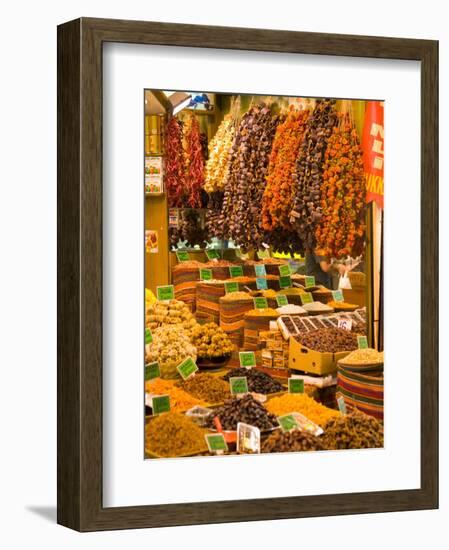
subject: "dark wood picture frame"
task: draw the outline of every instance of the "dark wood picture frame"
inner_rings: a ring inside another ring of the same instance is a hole
[[[116,20],[82,18],[58,26],[58,385],[58,468],[57,519],[60,524],[81,531],[152,527],[396,511],[438,508],[438,137],[438,41],[358,36]],[[421,489],[344,494],[258,499],[253,500],[104,508],[102,502],[102,60],[102,46],[104,42],[149,44],[409,60],[419,60],[421,65],[421,313]]]

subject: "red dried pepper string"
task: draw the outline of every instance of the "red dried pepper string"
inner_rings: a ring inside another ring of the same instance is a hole
[[[187,201],[189,207],[196,208],[201,206],[201,190],[204,184],[204,158],[201,141],[201,135],[198,120],[193,114],[190,119],[186,133],[186,154],[187,162],[186,179]]]
[[[165,166],[165,182],[168,199],[168,203],[170,207],[179,207],[183,206],[183,201],[185,190],[185,167],[182,143],[182,126],[174,116],[168,122],[166,128],[166,143]]]

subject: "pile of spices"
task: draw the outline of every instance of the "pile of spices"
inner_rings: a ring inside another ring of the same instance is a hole
[[[352,304],[347,302],[341,301],[332,301],[334,300],[327,302],[328,306],[333,308],[336,311],[352,311],[356,310],[359,306],[356,304]]]
[[[319,328],[321,329],[312,330],[306,333],[301,333],[295,337],[302,345],[310,349],[320,352],[327,352],[334,353],[344,351],[351,351],[357,349],[358,347],[357,335],[350,331],[338,328]]]
[[[236,291],[238,292],[231,292],[226,294],[222,297],[221,297],[220,301],[233,301],[246,300],[250,300],[252,304],[252,298],[249,293],[241,291]]]
[[[214,410],[206,421],[209,428],[215,429],[214,417],[218,417],[223,430],[236,430],[238,421],[257,427],[263,431],[271,430],[279,425],[275,416],[267,411],[261,403],[248,394],[241,398],[236,398],[226,401],[224,405]]]
[[[319,301],[314,301],[312,302],[303,304],[302,307],[309,313],[315,313],[320,314],[327,313],[331,313],[333,312],[333,308],[328,305],[323,303]]]
[[[277,311],[275,309],[271,308],[261,308],[257,309],[253,309],[247,312],[246,313],[245,317],[262,317],[269,316],[276,317],[279,315]]]
[[[270,412],[277,416],[280,416],[294,412],[300,413],[316,424],[323,427],[326,422],[332,418],[340,416],[339,412],[328,408],[317,402],[305,393],[285,393],[287,394],[267,400],[266,407]]]
[[[285,390],[281,383],[272,378],[270,375],[255,368],[248,369],[244,368],[234,368],[224,375],[222,379],[228,381],[230,377],[238,377],[242,376],[247,378],[248,388],[249,391],[263,394],[268,394],[283,391]]]
[[[187,392],[196,398],[203,400],[211,404],[220,403],[232,397],[229,390],[229,384],[223,380],[219,378],[206,373],[197,373],[195,376],[189,377],[186,381],[182,382],[181,387]]]
[[[156,454],[162,457],[169,457],[186,456],[196,454],[207,451],[207,447],[204,436],[206,432],[191,420],[185,416],[178,413],[170,412],[160,415],[149,421],[145,428],[145,451],[149,454]]]
[[[203,399],[198,396],[193,396],[178,387],[171,381],[159,379],[154,379],[145,383],[145,391],[150,394],[155,395],[169,395],[170,399],[170,410],[174,412],[182,412],[187,410],[196,405],[205,405],[207,399]]]
[[[261,452],[265,453],[286,452],[315,451],[324,450],[324,447],[319,437],[307,432],[298,430],[294,430],[287,432],[277,430],[270,435],[262,444]]]
[[[353,351],[345,357],[342,361],[345,365],[361,365],[382,364],[384,361],[384,352],[379,352],[372,348],[368,348],[364,349],[358,349]]]
[[[376,448],[383,447],[384,441],[383,426],[379,421],[372,417],[357,411],[349,414],[330,419],[323,427],[324,431],[322,438],[325,448],[329,450],[365,448]]]
[[[307,311],[302,307],[294,304],[288,304],[277,308],[276,311],[280,314],[284,315],[288,314],[299,315],[306,315]]]

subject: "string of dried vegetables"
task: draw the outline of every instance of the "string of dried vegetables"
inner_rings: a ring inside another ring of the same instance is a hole
[[[226,178],[229,168],[230,153],[235,133],[235,119],[231,114],[227,114],[221,123],[215,135],[209,144],[209,158],[205,167],[205,180],[204,189],[208,194],[224,190]]]
[[[201,140],[201,134],[198,119],[192,114],[185,123],[184,133],[185,137],[185,151],[186,173],[185,177],[186,199],[187,205],[193,208],[198,208],[202,206],[201,201],[201,193],[204,183],[205,170],[203,150]]]
[[[320,254],[329,255],[339,258],[349,255],[356,257],[363,252],[366,223],[365,219],[366,205],[366,189],[362,153],[357,131],[352,123],[350,114],[346,113],[340,116],[340,124],[334,128],[327,145],[323,169],[323,182],[321,188],[321,200],[322,216],[315,232],[317,250]]]
[[[290,223],[292,224],[306,249],[313,249],[315,245],[315,230],[322,216],[321,193],[323,163],[328,141],[337,120],[337,114],[335,110],[335,100],[323,99],[317,101],[312,113],[309,117],[296,166],[296,174],[292,181],[292,192],[293,196],[292,207],[290,214]]]
[[[226,183],[220,220],[220,228],[224,236],[231,239],[244,250],[261,247],[263,240],[263,230],[261,226],[260,210],[267,172],[270,153],[275,132],[280,119],[279,115],[273,115],[269,107],[262,103],[252,107],[243,115],[232,146],[228,177]]]
[[[185,166],[183,148],[183,136],[182,125],[175,117],[171,117],[166,126],[166,134],[165,141],[166,145],[165,160],[165,183],[169,207],[179,207],[183,206],[185,190]]]

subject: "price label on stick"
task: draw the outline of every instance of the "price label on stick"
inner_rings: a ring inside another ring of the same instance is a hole
[[[344,300],[343,294],[342,290],[335,290],[337,291],[332,291],[333,300],[337,302],[343,302]]]
[[[257,277],[256,280],[256,285],[257,289],[261,290],[265,290],[268,289],[267,279],[263,277]]]
[[[230,391],[232,395],[238,395],[248,393],[248,387],[247,378],[245,377],[230,377],[229,380],[230,387]]]
[[[279,285],[281,289],[286,288],[290,288],[292,285],[292,280],[289,274],[285,276],[280,276],[279,281]]]
[[[304,381],[303,379],[295,378],[290,377],[288,380],[288,389],[289,393],[304,393]]]
[[[160,367],[158,362],[151,362],[153,363],[146,364],[145,367],[145,381],[160,377]]]
[[[206,250],[205,252],[208,259],[209,260],[216,260],[220,259],[220,254],[218,250],[214,249],[209,249],[211,250]]]
[[[315,277],[313,276],[305,276],[305,286],[306,288],[315,286]]]
[[[288,300],[286,296],[284,295],[277,295],[276,298],[276,300],[278,307],[282,307],[283,306],[288,305]]]
[[[243,276],[243,267],[241,266],[229,266],[230,278]]]
[[[269,249],[267,247],[266,249],[260,250],[257,253],[258,258],[261,259],[265,259],[270,257]]]
[[[264,264],[257,264],[254,266],[256,278],[257,277],[265,277],[266,275],[266,268]]]
[[[238,292],[239,290],[239,286],[237,282],[225,282],[224,285],[226,294],[227,293]]]
[[[297,421],[294,415],[292,414],[288,414],[277,417],[278,422],[282,429],[282,430],[287,432],[298,428],[299,426]]]
[[[305,304],[314,302],[313,301],[313,296],[311,293],[307,292],[306,293],[300,294],[301,303],[304,305]]]
[[[157,299],[161,301],[166,301],[174,299],[174,286],[172,285],[167,285],[163,286],[157,286]]]
[[[287,264],[283,265],[280,265],[278,269],[279,269],[279,272],[280,276],[289,276],[291,275],[290,266]]]
[[[152,335],[151,330],[147,328],[146,330],[145,328],[145,345],[150,344],[153,342],[153,338]]]
[[[205,269],[203,268],[199,270],[200,276],[200,280],[203,281],[212,280],[213,276],[212,270],[210,269]]]
[[[368,344],[367,337],[365,336],[357,336],[358,348],[361,349],[366,349],[368,348]]]
[[[208,448],[211,453],[220,454],[229,450],[223,434],[205,434],[205,437]]]
[[[341,395],[337,397],[337,403],[341,414],[347,414],[347,411],[345,401],[343,396]]]
[[[191,376],[197,371],[199,370],[198,367],[194,361],[191,357],[188,357],[181,363],[177,366],[177,369],[183,379],[184,380],[185,380]]]
[[[179,262],[185,262],[190,260],[190,257],[188,252],[186,251],[177,251],[176,254],[177,258]]]
[[[348,331],[351,331],[352,327],[352,321],[353,320],[344,318],[345,319],[339,319],[338,322],[338,328],[341,328]]]
[[[260,433],[260,429],[256,427],[242,422],[237,422],[237,442],[236,447],[237,453],[242,454],[251,454],[260,453],[260,444],[261,438]]]
[[[152,397],[152,405],[153,415],[156,415],[170,411],[170,399],[168,395],[163,395],[161,396],[156,396]]]
[[[240,366],[243,367],[247,368],[251,368],[256,366],[256,362],[255,353],[252,351],[242,351],[240,352],[239,353],[239,358]]]
[[[254,299],[253,297],[254,307],[256,309],[267,309],[268,307],[268,303],[266,298],[262,297],[255,297]]]

